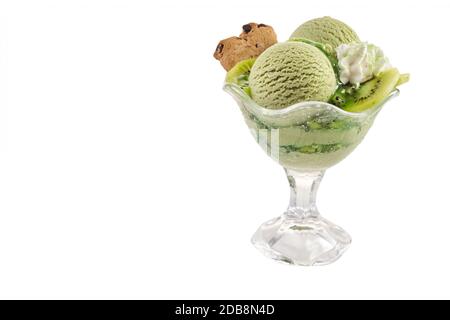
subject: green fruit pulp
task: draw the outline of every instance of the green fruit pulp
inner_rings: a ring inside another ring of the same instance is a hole
[[[233,68],[228,71],[225,79],[226,83],[233,83],[239,85],[249,96],[251,95],[248,78],[249,78],[250,71],[256,59],[257,58],[251,58],[242,61],[236,64]]]

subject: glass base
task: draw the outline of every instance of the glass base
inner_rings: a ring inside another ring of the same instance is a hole
[[[257,231],[252,238],[252,243],[265,255],[270,258],[284,262],[289,264],[307,266],[320,265],[325,265],[331,263],[339,258],[345,251],[351,243],[351,237],[343,229],[328,221],[318,215],[314,216],[302,217],[295,214],[286,213],[279,217],[271,220],[263,224]]]

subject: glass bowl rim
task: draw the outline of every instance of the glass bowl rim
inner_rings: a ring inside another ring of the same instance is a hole
[[[306,101],[294,104],[281,109],[270,109],[263,107],[258,104],[239,86],[233,83],[225,83],[222,89],[234,96],[238,97],[247,104],[252,105],[253,108],[257,108],[259,113],[271,117],[281,117],[297,110],[320,106],[330,109],[346,117],[359,118],[365,118],[374,114],[390,99],[399,95],[400,92],[397,88],[393,91],[377,105],[363,112],[354,112],[346,111],[330,103],[321,101]]]

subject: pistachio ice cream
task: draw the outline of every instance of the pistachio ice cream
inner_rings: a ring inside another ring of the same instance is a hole
[[[337,86],[335,73],[329,60],[320,50],[313,46],[302,42],[287,42],[274,45],[265,51],[262,55],[258,57],[251,70],[249,78],[249,84],[252,96],[255,102],[264,107],[271,109],[278,109],[287,107],[293,104],[305,101],[327,101],[335,91]]]
[[[336,19],[329,17],[323,17],[310,20],[300,25],[292,34],[290,38],[303,38],[330,46],[334,49],[340,45],[360,41],[358,36],[354,30],[346,24]]]

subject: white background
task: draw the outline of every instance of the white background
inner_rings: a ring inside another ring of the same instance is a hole
[[[0,7],[0,298],[154,298],[264,298],[268,299],[361,298],[450,298],[449,122],[450,110],[449,54],[450,6],[447,1],[378,1],[374,4],[357,1],[258,1],[233,1],[2,1]],[[212,54],[219,39],[239,34],[241,25],[253,21],[272,25],[283,42],[302,21],[326,15],[337,17],[355,28],[362,39],[378,44],[402,72],[411,72],[411,82],[401,88],[401,95],[384,108],[364,142],[345,161],[327,171],[320,190],[318,204],[324,216],[344,227],[353,237],[353,245],[339,261],[326,267],[308,268],[286,266],[262,257],[248,241],[260,223],[282,213],[288,203],[288,186],[282,169],[265,156],[251,137],[233,100],[221,88],[225,73]]]

